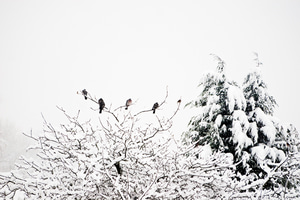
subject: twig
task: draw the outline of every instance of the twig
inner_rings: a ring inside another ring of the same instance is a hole
[[[157,180],[157,174],[155,174],[155,176],[153,180],[150,184],[146,189],[144,193],[139,197],[139,200],[142,200],[143,198],[149,191],[153,185]]]
[[[151,109],[149,110],[145,110],[141,111],[134,115],[134,117],[135,117],[140,114],[146,112],[150,112],[154,110]]]

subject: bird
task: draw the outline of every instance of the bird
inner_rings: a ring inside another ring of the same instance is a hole
[[[122,169],[120,165],[120,162],[116,162],[114,165],[116,168],[119,175],[122,175]]]
[[[83,88],[82,93],[84,96],[85,100],[87,100],[87,95],[88,93],[85,88],[84,90]]]
[[[154,115],[155,113],[155,111],[159,106],[160,105],[156,102],[153,106],[152,108],[153,112]]]
[[[131,104],[132,106],[132,101],[130,97],[126,102],[125,107],[126,105],[125,109],[126,111]]]
[[[177,102],[179,105],[181,103],[181,99],[180,98]]]
[[[99,107],[99,113],[102,113],[103,108],[104,110],[105,105],[104,101],[101,97],[98,101]]]

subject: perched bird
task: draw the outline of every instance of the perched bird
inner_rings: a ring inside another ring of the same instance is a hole
[[[159,106],[160,105],[156,102],[153,106],[152,108],[153,112],[154,115],[155,113],[155,111]]]
[[[82,93],[84,96],[85,100],[87,100],[87,94],[88,94],[85,88],[83,91],[82,89]]]
[[[99,107],[99,113],[102,113],[103,108],[104,110],[105,105],[104,101],[101,97],[98,101]]]
[[[181,99],[180,98],[177,102],[179,105],[181,103]]]
[[[122,175],[122,169],[120,165],[120,162],[116,162],[114,165],[116,168],[119,175]]]
[[[126,102],[125,107],[126,105],[125,109],[126,111],[131,104],[132,106],[132,101],[130,97]]]

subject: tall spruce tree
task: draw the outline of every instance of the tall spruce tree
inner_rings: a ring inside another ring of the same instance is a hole
[[[184,133],[184,140],[188,143],[194,143],[195,147],[209,144],[213,151],[229,152],[233,154],[236,165],[236,178],[247,186],[245,190],[255,190],[261,187],[261,189],[272,189],[281,187],[280,191],[287,191],[283,188],[299,188],[299,157],[299,136],[297,130],[292,126],[286,126],[273,116],[274,109],[277,105],[273,96],[269,95],[266,85],[261,76],[260,68],[261,64],[258,59],[256,69],[247,75],[241,89],[236,82],[228,80],[224,72],[224,62],[219,57],[215,56],[218,62],[217,72],[208,73],[204,75],[199,84],[200,90],[200,94],[196,100],[188,104],[199,109],[199,114],[191,119],[189,123],[189,130]],[[291,174],[287,173],[291,168],[294,169],[293,173],[297,178],[293,179]]]
[[[189,103],[191,106],[199,108],[199,114],[191,119],[189,125],[189,131],[184,134],[185,141],[195,143],[195,146],[210,144],[213,151],[218,151],[229,152],[233,154],[235,162],[239,162],[244,155],[243,150],[253,145],[251,138],[247,136],[247,132],[249,125],[245,111],[246,107],[246,101],[240,88],[237,83],[228,79],[224,72],[224,68],[225,62],[215,55],[215,57],[218,62],[217,71],[205,74],[199,85],[201,91],[199,97],[194,101]]]
[[[277,104],[273,96],[268,93],[266,84],[263,80],[261,74],[261,64],[257,57],[257,66],[253,71],[247,75],[243,84],[243,90],[247,103],[246,112],[250,126],[246,135],[251,136],[254,146],[248,149],[249,157],[246,165],[240,167],[240,171],[244,174],[250,174],[254,175],[254,180],[259,179],[264,179],[270,177],[270,173],[276,170],[277,172],[282,171],[287,171],[289,167],[285,166],[280,168],[277,167],[282,163],[292,159],[291,158],[292,154],[297,153],[299,148],[299,138],[297,130],[292,125],[287,126],[280,122],[277,118],[273,117],[274,109],[277,105]],[[278,184],[287,184],[286,186],[291,187],[296,185],[290,181],[286,182],[290,177],[283,175],[268,180],[264,185],[265,188],[269,188],[278,187]]]

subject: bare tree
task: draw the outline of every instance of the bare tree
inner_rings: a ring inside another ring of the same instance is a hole
[[[98,123],[93,125],[91,121],[79,122],[80,111],[76,116],[70,116],[63,108],[59,108],[68,120],[68,123],[55,127],[44,118],[44,131],[39,137],[31,134],[24,134],[35,141],[36,145],[29,148],[37,153],[35,158],[20,157],[22,164],[17,164],[17,168],[9,173],[0,175],[0,197],[6,199],[13,199],[22,194],[25,199],[228,199],[236,193],[240,194],[239,185],[234,179],[234,171],[237,164],[233,164],[233,155],[219,152],[213,153],[207,151],[208,146],[196,146],[195,142],[185,146],[175,140],[171,130],[173,119],[179,111],[181,101],[173,102],[178,106],[169,117],[162,117],[153,114],[153,109],[140,111],[132,115],[129,109],[122,113],[119,109],[106,108],[102,110],[109,115],[99,114]],[[159,108],[163,110],[169,93],[159,104]],[[149,114],[153,120],[148,123],[141,119]],[[97,100],[92,98],[89,93],[85,96],[94,103],[98,104]]]
[[[172,119],[179,109],[179,104],[173,115],[166,119],[156,116],[156,123],[152,123],[142,127],[137,125],[140,115],[149,110],[141,111],[133,116],[130,112],[121,117],[110,109],[106,108],[103,110],[114,117],[104,120],[99,117],[99,125],[93,126],[90,121],[82,123],[78,120],[80,112],[75,117],[69,116],[63,108],[59,108],[68,120],[70,122],[59,127],[53,127],[44,117],[44,132],[40,136],[36,137],[31,134],[24,134],[31,138],[36,141],[36,145],[29,148],[37,152],[36,158],[32,159],[23,156],[19,159],[23,162],[17,165],[17,170],[11,171],[10,175],[0,175],[0,197],[13,198],[20,191],[29,199],[43,198],[78,199],[103,199],[107,198],[126,199],[145,197],[159,176],[161,169],[158,161],[165,159],[165,155],[168,151],[168,146],[171,142],[172,137],[169,131],[172,126]],[[90,94],[84,93],[84,97],[95,103],[98,103],[95,99],[91,98]],[[159,106],[163,105],[166,99],[165,98]]]

